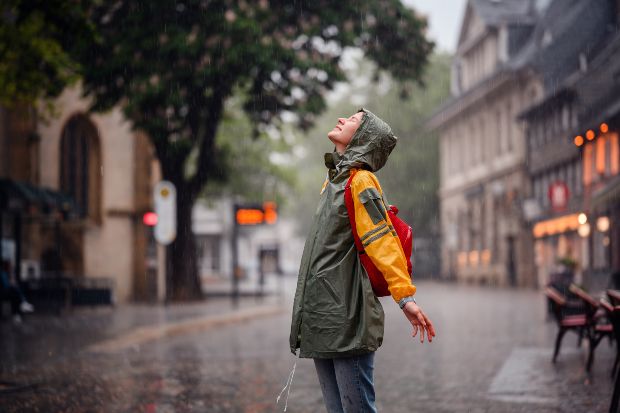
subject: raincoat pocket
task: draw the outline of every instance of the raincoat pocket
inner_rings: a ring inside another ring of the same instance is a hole
[[[339,314],[344,306],[341,281],[335,276],[330,274],[322,273],[312,278],[307,287],[308,295],[308,309],[313,311],[324,312],[332,312],[336,310]]]
[[[359,193],[359,200],[364,206],[374,225],[376,225],[382,221],[386,219],[387,215],[385,207],[381,196],[378,191],[374,188],[369,188]]]

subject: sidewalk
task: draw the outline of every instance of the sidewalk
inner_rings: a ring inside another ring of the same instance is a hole
[[[3,355],[0,359],[0,381],[9,379],[12,372],[27,369],[85,352],[112,352],[138,346],[144,343],[165,337],[183,334],[189,332],[200,332],[225,324],[242,322],[281,313],[287,309],[285,296],[271,293],[261,297],[241,297],[235,302],[229,297],[208,298],[200,302],[167,305],[161,304],[130,304],[113,307],[77,307],[58,316],[47,314],[26,315],[22,324],[15,325],[8,318],[0,322],[0,346],[3,350]]]

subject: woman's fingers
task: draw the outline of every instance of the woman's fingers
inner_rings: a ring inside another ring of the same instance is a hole
[[[430,335],[434,337],[436,334],[434,328],[434,327],[431,322],[427,317],[427,329]]]

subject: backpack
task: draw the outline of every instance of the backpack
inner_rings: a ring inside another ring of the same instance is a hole
[[[360,260],[368,275],[374,292],[377,297],[390,296],[387,283],[383,275],[365,252],[362,244],[356,230],[355,213],[353,199],[351,191],[351,183],[356,172],[352,171],[345,187],[345,202],[356,247]],[[413,235],[412,228],[404,221],[397,217],[398,212],[398,208],[391,204],[387,210],[387,214],[394,228],[404,252],[407,263],[408,273],[411,277],[412,271],[411,257],[413,244]]]

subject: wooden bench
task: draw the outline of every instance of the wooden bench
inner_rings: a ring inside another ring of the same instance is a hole
[[[567,298],[554,288],[549,285],[544,291],[549,303],[558,327],[558,332],[556,338],[555,347],[552,362],[556,362],[564,335],[568,331],[572,331],[578,334],[578,346],[587,328],[587,318],[585,312],[576,313],[569,308]]]
[[[607,290],[606,292],[608,297],[611,304],[611,305],[616,306],[620,305],[620,291],[616,290]]]
[[[611,339],[613,333],[612,324],[606,316],[605,311],[600,307],[599,302],[590,295],[584,290],[575,284],[571,284],[569,288],[570,292],[580,299],[582,302],[586,318],[586,324],[583,330],[589,343],[589,349],[586,364],[586,372],[589,373],[593,362],[595,350],[600,342],[606,337]]]
[[[613,327],[613,333],[617,344],[616,348],[616,356],[613,368],[611,373],[615,375],[614,386],[609,413],[618,413],[618,410],[620,398],[620,373],[618,370],[618,362],[620,358],[620,347],[617,343],[620,343],[620,305],[613,305],[605,300],[601,300],[601,306],[607,313]]]

